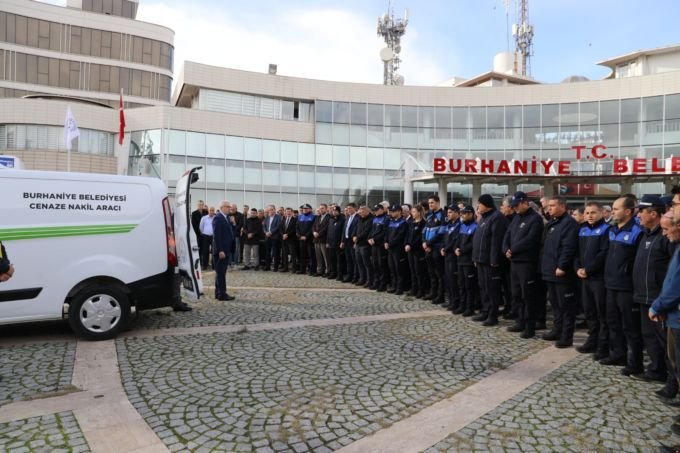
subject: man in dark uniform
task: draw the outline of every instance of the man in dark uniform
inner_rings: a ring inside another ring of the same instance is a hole
[[[677,390],[677,382],[666,357],[666,333],[661,324],[650,321],[648,312],[651,304],[660,294],[670,260],[675,250],[675,245],[662,235],[660,222],[665,210],[664,204],[660,197],[646,194],[640,201],[637,207],[638,215],[643,232],[642,238],[638,246],[633,268],[633,297],[634,303],[640,304],[641,330],[644,346],[650,359],[648,366],[641,378],[647,381],[655,381],[666,382],[667,387]]]
[[[299,267],[298,274],[308,273],[310,276],[317,272],[311,266],[312,257],[315,253],[314,249],[312,229],[316,216],[312,212],[312,207],[308,204],[300,205],[301,213],[297,218],[296,233],[299,245]]]
[[[601,204],[597,202],[588,202],[584,211],[585,224],[579,228],[579,243],[578,252],[575,259],[575,268],[580,282],[584,312],[588,329],[588,336],[584,344],[575,349],[581,353],[594,353],[593,359],[600,360],[608,356],[609,346],[609,332],[606,317],[606,291],[604,285],[604,267],[609,245],[609,226],[604,219],[604,211]]]
[[[367,206],[361,206],[359,210],[360,219],[354,231],[353,241],[355,248],[355,255],[359,274],[358,281],[355,283],[357,286],[370,287],[374,284],[374,272],[371,260],[371,247],[368,240],[372,228],[373,216]]]
[[[523,192],[519,191],[512,196],[509,203],[516,213],[505,234],[502,249],[506,257],[510,262],[510,274],[511,290],[517,313],[517,320],[514,325],[507,328],[509,332],[522,332],[522,338],[532,338],[535,334],[537,311],[537,294],[539,287],[536,273],[543,234],[543,221],[541,216],[530,207],[528,196]]]
[[[520,302],[517,299],[520,295],[512,291],[511,277],[510,260],[507,258],[501,260],[502,290],[502,300],[504,304],[504,308],[499,314],[505,319],[513,319],[517,320],[519,316],[518,311]],[[511,224],[516,214],[512,204],[512,196],[508,195],[503,198],[499,210],[507,220],[508,227]]]
[[[348,282],[355,283],[358,281],[357,258],[355,252],[354,244],[353,240],[354,232],[359,221],[359,216],[356,211],[357,207],[355,203],[348,203],[346,206],[346,218],[341,241],[340,246],[344,251],[346,267],[343,278],[343,282]]]
[[[220,203],[220,213],[215,215],[213,219],[213,242],[212,246],[213,252],[213,262],[216,263],[215,268],[216,275],[215,280],[215,299],[222,301],[228,301],[235,299],[227,293],[226,280],[226,275],[227,269],[231,261],[231,255],[235,250],[234,233],[233,226],[228,219],[231,207],[227,200]]]
[[[478,212],[482,215],[473,239],[473,252],[472,257],[477,269],[482,302],[482,312],[472,320],[483,322],[483,326],[493,326],[498,324],[498,312],[501,299],[501,264],[504,257],[502,253],[502,243],[507,227],[507,220],[496,208],[492,197],[488,194],[484,194],[479,197]]]
[[[403,219],[401,205],[392,205],[389,210],[391,218],[387,228],[386,237],[384,247],[388,254],[388,264],[390,275],[390,279],[392,286],[388,291],[397,295],[401,295],[404,291],[405,255],[404,247],[408,230],[408,223]]]
[[[343,272],[345,265],[344,258],[345,254],[340,247],[344,230],[345,221],[345,217],[341,212],[340,206],[332,206],[330,209],[330,219],[327,232],[326,244],[328,252],[329,269],[328,270],[328,279],[333,279],[342,280]]]
[[[572,347],[577,307],[577,300],[575,296],[575,280],[574,259],[577,252],[578,234],[578,224],[567,212],[566,200],[562,197],[557,196],[551,198],[548,202],[548,208],[551,219],[546,226],[545,239],[541,264],[542,276],[548,287],[548,295],[553,311],[553,330],[543,335],[543,340],[554,341],[557,348]]]
[[[426,218],[426,224],[423,233],[423,242],[422,246],[426,253],[426,260],[428,271],[430,278],[430,291],[423,299],[430,300],[435,304],[444,304],[444,259],[441,254],[441,250],[443,243],[445,230],[446,216],[445,212],[441,209],[440,200],[437,195],[432,195],[428,197],[428,204],[430,211]]]
[[[479,305],[479,292],[477,276],[477,272],[472,260],[472,255],[474,236],[478,226],[475,220],[475,212],[473,207],[469,205],[465,205],[460,211],[461,223],[457,240],[455,252],[457,257],[458,275],[458,285],[461,292],[461,301],[464,305],[465,311],[461,314],[465,317],[472,316]]]
[[[625,365],[621,371],[623,375],[639,374],[643,372],[643,347],[640,322],[640,305],[633,303],[633,267],[638,245],[643,235],[642,229],[635,221],[634,215],[635,203],[631,198],[621,197],[614,202],[612,209],[612,220],[614,224],[609,230],[609,247],[604,270],[604,281],[607,292],[607,318],[610,334],[610,345],[609,356],[599,362],[605,365]]]
[[[288,272],[290,267],[290,272],[295,273],[298,263],[298,242],[296,232],[297,219],[294,217],[292,208],[288,207],[285,211],[285,217],[282,223],[282,240],[283,246],[282,267],[282,272]]]
[[[389,222],[389,218],[384,207],[380,204],[376,204],[373,209],[374,216],[372,220],[372,226],[368,241],[371,246],[371,261],[375,278],[373,284],[370,288],[382,292],[386,291],[388,278],[387,253],[384,246],[386,234],[387,226]]]
[[[453,204],[447,207],[447,220],[445,237],[443,246],[440,253],[444,257],[445,267],[445,273],[444,284],[448,300],[447,304],[443,306],[455,314],[460,314],[464,311],[463,304],[460,297],[460,290],[458,284],[458,271],[457,258],[455,251],[461,224],[459,217],[459,209],[457,205]]]

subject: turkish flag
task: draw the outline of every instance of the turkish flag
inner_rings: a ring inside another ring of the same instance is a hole
[[[121,89],[119,108],[119,119],[120,123],[119,128],[119,135],[118,139],[119,145],[122,145],[124,140],[124,130],[126,125],[125,120],[123,108],[123,100],[122,98],[123,90]]]

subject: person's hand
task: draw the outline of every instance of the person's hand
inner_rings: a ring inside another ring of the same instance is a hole
[[[218,255],[219,257],[219,259],[225,259],[226,257],[226,256],[225,252],[220,251]]]
[[[288,234],[283,234],[282,238],[283,238],[284,241],[288,239]]]
[[[300,236],[300,240],[306,241],[306,236]]]
[[[251,239],[253,237],[253,233],[248,233],[248,236],[247,234],[248,239]]]
[[[460,256],[461,254],[461,252],[459,248],[458,247],[455,251],[456,256]]]
[[[266,237],[271,237],[272,235],[272,233],[271,232],[267,232],[266,235]]]
[[[313,232],[313,236],[316,238],[319,237],[319,233],[317,232]]]
[[[440,251],[440,255],[443,257],[447,256],[446,255],[445,249],[442,248]]]
[[[507,250],[505,254],[505,255],[507,259],[511,259],[512,255],[512,251],[511,250]]]
[[[345,245],[344,247],[344,242],[341,242],[339,245],[340,250],[341,249],[344,249]]]
[[[427,251],[428,249],[427,243],[425,242],[423,242],[422,245],[423,250]]]
[[[426,252],[429,253],[433,250],[431,248],[426,246],[425,249]]]
[[[648,316],[651,321],[656,322],[661,322],[666,320],[666,318],[667,318],[665,314],[658,314],[660,313],[654,314],[650,309],[648,312]]]
[[[8,272],[6,273],[9,277],[10,278],[12,277],[15,271],[15,269],[13,265],[11,263]]]
[[[495,268],[499,267],[499,264],[490,264],[490,267]]]
[[[355,245],[358,241],[358,239],[355,235],[352,239],[353,243],[355,243]]]
[[[385,250],[388,250],[389,249],[389,245],[390,244],[386,243],[384,245]]]
[[[567,273],[563,270],[559,268],[556,268],[555,272],[555,276],[558,277],[564,277],[566,274]]]
[[[583,279],[587,278],[587,274],[584,268],[579,268],[577,271],[577,276],[582,279]]]
[[[8,281],[11,277],[8,273],[4,273],[6,274],[0,274],[0,282],[4,282]]]
[[[411,247],[410,245],[406,245],[405,248],[405,250],[407,253],[411,251]]]
[[[372,246],[374,245],[374,240],[372,239],[368,239],[368,243]]]

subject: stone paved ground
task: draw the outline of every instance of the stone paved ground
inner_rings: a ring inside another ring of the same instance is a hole
[[[69,411],[5,423],[0,423],[0,451],[17,453],[24,452],[41,452],[50,453],[69,452],[74,453],[89,452],[90,450],[73,413]]]
[[[35,397],[47,393],[68,389],[71,382],[75,357],[75,341],[65,342],[40,343],[0,347],[0,390],[0,405],[10,402]]]
[[[164,442],[174,451],[201,447],[231,451],[328,451],[337,449],[395,422],[456,392],[493,372],[545,347],[546,343],[539,340],[525,341],[500,329],[490,329],[453,316],[336,326],[174,337],[130,338],[117,341],[119,360],[125,389],[132,403]]]
[[[670,430],[671,418],[679,412],[666,406],[652,393],[661,386],[638,381],[619,375],[620,367],[607,367],[595,364],[589,356],[580,356],[549,375],[458,432],[428,449],[425,453],[469,451],[533,451],[550,452],[567,451],[656,452],[660,442],[666,444],[677,444],[677,438],[673,439]]]
[[[278,287],[289,288],[326,288],[330,289],[353,288],[359,288],[350,284],[319,277],[312,277],[305,275],[267,271],[256,271],[252,270],[244,271],[237,267],[228,271],[227,276],[227,282],[228,286],[246,287],[255,287],[274,288]],[[214,285],[214,272],[208,272],[203,275],[204,284],[209,285]]]

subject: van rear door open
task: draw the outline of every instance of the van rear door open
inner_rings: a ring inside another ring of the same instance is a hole
[[[191,206],[190,185],[199,180],[197,171],[203,167],[197,167],[189,170],[179,179],[176,185],[174,216],[174,225],[176,240],[178,267],[185,295],[192,300],[198,299],[203,292],[198,241],[191,224]]]

